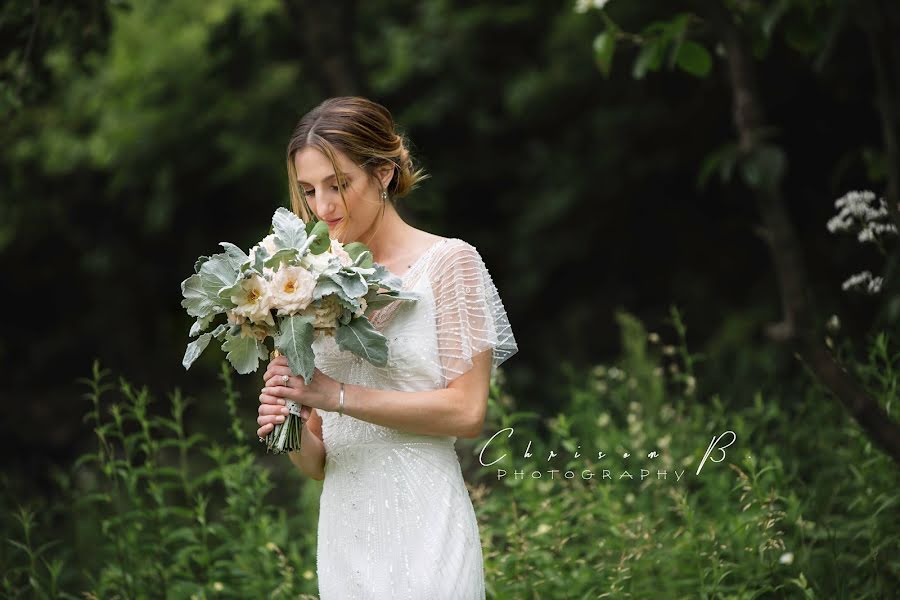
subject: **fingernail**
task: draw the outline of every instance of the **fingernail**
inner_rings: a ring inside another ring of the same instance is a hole
[[[285,407],[281,409],[281,413],[284,415],[288,415],[289,413],[289,409]]]
[[[278,404],[284,405],[286,404],[285,400],[281,399],[279,399],[278,402]]]
[[[276,420],[276,422],[280,423],[284,421],[284,417],[282,416],[277,416],[275,420]]]

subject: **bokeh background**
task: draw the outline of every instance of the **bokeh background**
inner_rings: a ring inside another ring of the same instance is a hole
[[[221,351],[211,346],[187,373],[180,364],[192,321],[181,307],[180,282],[191,274],[194,260],[226,240],[246,247],[266,235],[274,208],[289,205],[284,154],[289,134],[301,115],[329,96],[365,95],[388,107],[430,178],[400,203],[402,216],[418,227],[476,245],[501,292],[520,350],[494,384],[485,436],[457,444],[481,524],[490,598],[767,597],[885,598],[900,586],[897,403],[900,387],[900,243],[889,231],[870,244],[826,228],[837,200],[852,190],[870,190],[890,208],[882,222],[900,224],[900,7],[887,0],[808,0],[695,2],[449,2],[256,0],[15,2],[0,7],[0,259],[7,317],[0,342],[2,484],[4,593],[13,598],[91,591],[101,597],[314,597],[317,485],[253,444],[259,376],[224,376]],[[672,467],[684,462],[689,478],[712,436],[731,429],[738,437],[726,459],[684,483],[497,481],[495,471],[477,465],[477,452],[492,432],[512,423],[540,449],[639,450],[659,448]],[[848,277],[865,269],[883,279],[876,293],[842,288]]]

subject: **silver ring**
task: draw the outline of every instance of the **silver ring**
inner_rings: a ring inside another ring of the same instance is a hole
[[[288,375],[283,375],[282,377],[283,385],[286,386],[288,385],[289,377]]]

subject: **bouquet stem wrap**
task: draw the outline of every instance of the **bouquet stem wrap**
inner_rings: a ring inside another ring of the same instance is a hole
[[[301,405],[291,400],[286,400],[286,406],[289,412],[284,422],[275,425],[273,429],[265,439],[267,452],[281,453],[301,450],[301,431],[305,423],[301,416]],[[271,359],[282,355],[277,348],[270,353]]]

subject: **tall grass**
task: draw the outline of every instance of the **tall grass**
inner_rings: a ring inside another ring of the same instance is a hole
[[[900,588],[899,472],[812,379],[784,394],[752,392],[749,382],[737,382],[752,400],[744,402],[703,387],[704,356],[688,351],[685,326],[675,309],[670,320],[677,338],[668,343],[627,313],[619,313],[623,353],[615,363],[586,370],[567,369],[567,402],[553,411],[525,411],[505,389],[502,370],[491,384],[487,432],[479,441],[458,441],[480,524],[489,598],[886,598]],[[239,402],[227,363],[222,362],[221,409],[229,415],[228,438],[189,432],[185,418],[193,401],[175,390],[162,413],[148,390],[112,376],[95,361],[91,376],[83,380],[91,407],[84,422],[94,430],[97,448],[57,475],[58,501],[0,496],[6,544],[1,550],[4,596],[17,598],[315,598],[315,552],[319,483],[299,476],[287,461],[272,464],[245,433],[236,408]],[[841,359],[896,418],[900,359],[883,333],[872,340],[858,361],[851,346],[839,348]],[[736,440],[723,452],[712,452],[696,475],[711,439],[732,430]],[[486,463],[506,454],[505,460],[486,468],[477,459],[491,433],[513,427],[513,436],[497,435],[483,454]]]

